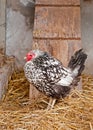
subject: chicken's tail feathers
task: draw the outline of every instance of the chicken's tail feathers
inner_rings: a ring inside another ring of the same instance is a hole
[[[81,49],[75,52],[75,53],[71,58],[70,62],[68,64],[68,68],[72,69],[70,70],[73,71],[73,76],[76,76],[74,77],[79,76],[80,76],[85,67],[85,65],[84,64],[87,58],[87,53],[86,55],[84,51],[83,50],[83,49]]]

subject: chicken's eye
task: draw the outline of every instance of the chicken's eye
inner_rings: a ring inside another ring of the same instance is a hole
[[[32,54],[30,54],[28,55],[32,57]]]

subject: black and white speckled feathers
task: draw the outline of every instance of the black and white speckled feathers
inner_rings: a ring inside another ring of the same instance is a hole
[[[62,63],[48,54],[47,53],[43,53],[45,54],[39,56],[36,58],[32,60],[27,62],[25,65],[24,69],[25,71],[25,75],[29,82],[30,82],[40,91],[45,93],[46,95],[55,97],[59,98],[61,96],[65,96],[63,95],[67,92],[65,91],[71,90],[67,87],[65,88],[63,87],[65,84],[64,82],[66,82],[65,80],[68,75],[69,75],[67,69],[63,68]],[[61,78],[62,79],[64,80],[63,84],[63,86],[62,86],[60,82],[61,82]],[[71,83],[72,81],[72,76],[71,78]]]
[[[68,68],[68,69],[64,67],[63,66],[61,62],[47,53],[46,52],[42,52],[38,50],[39,53],[37,53],[37,50],[32,51],[35,53],[36,53],[37,56],[31,60],[27,62],[26,63],[24,67],[24,69],[25,75],[29,82],[33,84],[38,90],[49,96],[51,96],[57,98],[63,97],[67,95],[68,94],[70,90],[70,86],[73,82],[75,77],[73,75],[73,71],[72,73],[71,68]]]

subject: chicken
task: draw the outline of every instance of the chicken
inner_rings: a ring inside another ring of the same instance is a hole
[[[82,51],[84,50],[80,49],[72,56],[67,68],[63,66],[63,64],[57,59],[52,56],[46,52],[44,52],[40,50],[33,50],[29,52],[26,56],[26,63],[24,67],[25,77],[26,75],[27,80],[35,86],[39,91],[44,93],[46,95],[50,97],[50,100],[48,105],[48,109],[53,108],[54,105],[56,101],[56,99],[62,98],[69,94],[70,90],[71,90],[73,85],[77,84],[79,80],[78,79],[78,78],[81,74],[84,69],[85,65],[84,64],[87,57],[87,55]]]

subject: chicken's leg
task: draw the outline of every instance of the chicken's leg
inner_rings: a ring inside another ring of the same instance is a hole
[[[55,98],[50,97],[49,102],[47,108],[47,110],[49,110],[53,108],[55,104],[56,100]]]

